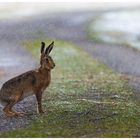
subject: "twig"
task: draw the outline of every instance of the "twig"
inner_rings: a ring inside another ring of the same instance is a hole
[[[118,115],[118,113],[113,113],[113,114],[103,117],[97,118],[93,120],[90,120],[93,122],[98,121],[109,118],[113,116]]]

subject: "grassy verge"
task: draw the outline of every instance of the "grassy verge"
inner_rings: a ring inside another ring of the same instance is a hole
[[[76,46],[70,43],[58,40],[55,40],[55,47],[51,54],[54,59],[56,66],[52,73],[52,82],[49,88],[44,94],[44,98],[43,105],[47,113],[42,116],[38,115],[34,121],[29,125],[24,128],[19,129],[0,134],[0,137],[135,137],[139,135],[139,128],[140,124],[139,115],[140,115],[138,102],[133,96],[133,92],[126,85],[125,81],[120,80],[119,75],[115,74],[112,70],[94,60],[86,53],[81,50]],[[39,46],[40,42],[38,41],[32,41],[25,44],[26,46],[38,60],[39,56],[38,54],[40,50]],[[49,42],[48,40],[45,42]]]

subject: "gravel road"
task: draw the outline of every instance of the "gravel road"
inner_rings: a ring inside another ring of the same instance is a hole
[[[139,92],[139,85],[140,81],[139,78],[134,78],[140,75],[140,67],[139,69],[140,61],[140,53],[129,48],[122,46],[117,46],[101,44],[97,44],[87,38],[86,32],[86,28],[88,23],[94,15],[100,14],[100,12],[72,12],[74,13],[50,14],[49,16],[44,14],[35,16],[25,19],[1,20],[0,25],[0,47],[1,45],[0,54],[0,71],[2,71],[0,82],[1,85],[7,80],[14,76],[31,69],[36,67],[37,63],[25,49],[21,45],[23,41],[32,39],[36,39],[41,36],[45,36],[46,38],[63,39],[73,42],[77,44],[95,58],[111,67],[116,71],[127,75],[131,75],[130,82],[131,86],[135,87]],[[34,115],[30,115],[19,118],[6,118],[0,110],[0,131],[3,131],[22,127],[26,124],[32,119]],[[23,111],[31,113],[36,111],[35,105],[36,107],[35,97],[29,97],[24,100],[17,105],[15,107],[17,111]]]

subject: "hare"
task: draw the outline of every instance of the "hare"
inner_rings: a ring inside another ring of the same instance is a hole
[[[43,42],[41,42],[41,51],[40,66],[38,69],[29,71],[22,74],[9,80],[3,84],[1,89],[0,92],[0,103],[4,106],[3,110],[6,116],[21,116],[25,113],[21,112],[16,112],[12,110],[12,108],[15,104],[24,99],[24,98],[29,96],[35,94],[38,104],[38,109],[39,113],[44,113],[42,107],[42,101],[41,103],[42,98],[42,94],[45,89],[49,86],[51,79],[51,71],[55,66],[55,64],[53,60],[49,54],[53,48],[54,44],[54,42],[53,42],[45,49],[45,43]]]

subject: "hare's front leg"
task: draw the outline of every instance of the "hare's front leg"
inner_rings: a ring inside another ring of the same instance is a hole
[[[36,92],[36,97],[38,104],[38,110],[40,114],[44,113],[43,109],[42,108],[42,92]]]

